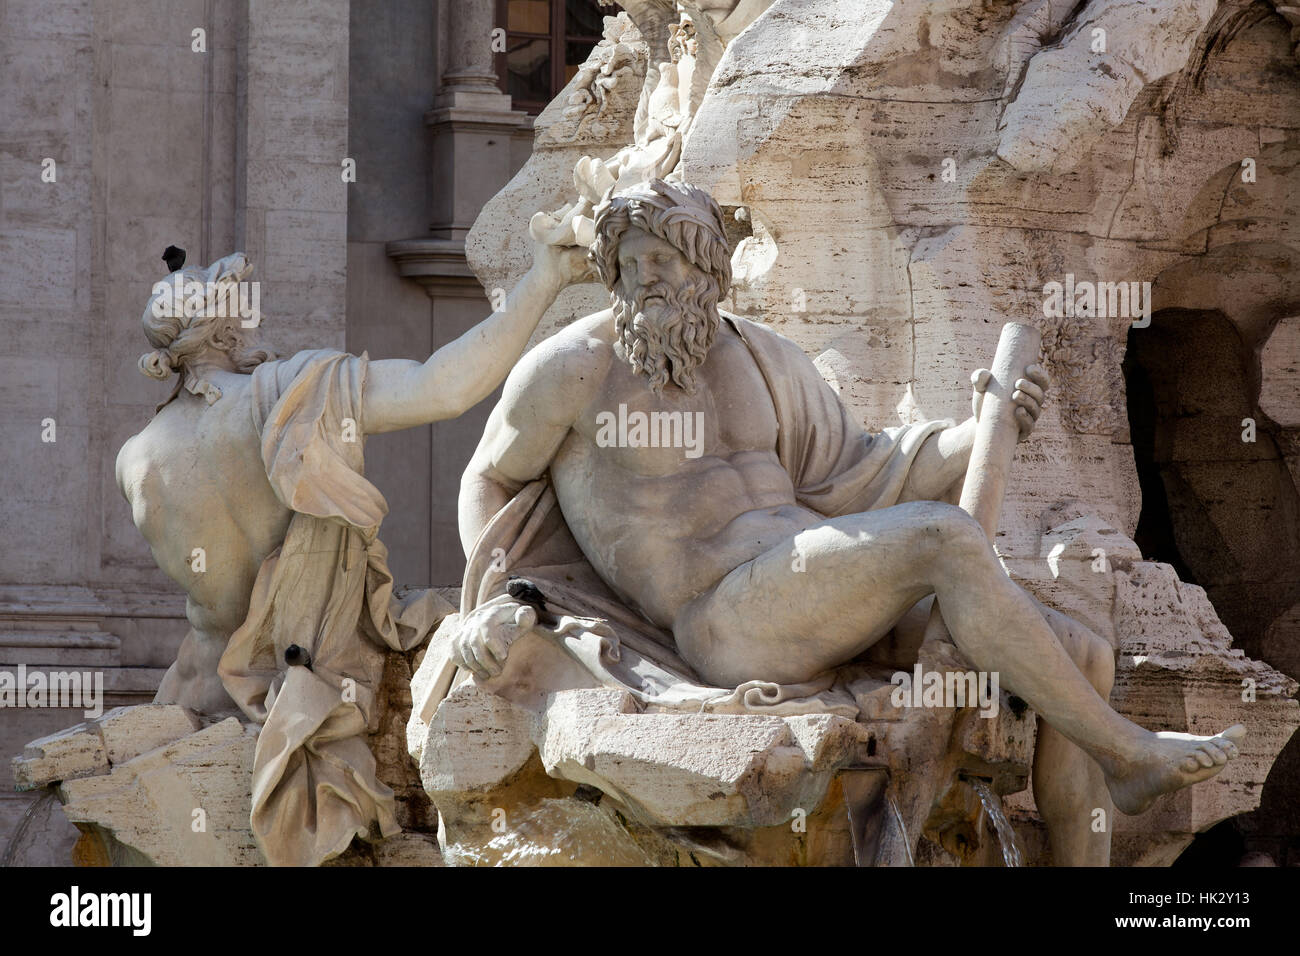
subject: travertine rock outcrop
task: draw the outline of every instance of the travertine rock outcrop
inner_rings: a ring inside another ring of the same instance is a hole
[[[1002,853],[978,803],[932,813],[950,789],[965,791],[964,777],[985,778],[997,794],[1025,786],[1034,733],[1033,715],[1004,705],[996,720],[977,719],[972,711],[940,708],[899,711],[888,702],[895,685],[864,675],[857,685],[863,717],[857,721],[829,714],[780,717],[751,714],[691,714],[644,712],[627,692],[595,688],[555,692],[535,709],[467,682],[450,693],[427,724],[414,711],[407,733],[419,746],[421,779],[441,815],[439,837],[449,863],[468,865],[909,865],[922,828],[934,834],[927,852],[952,864]],[[927,658],[927,669],[964,664]]]
[[[64,814],[82,832],[71,861],[79,865],[252,866],[266,863],[250,826],[252,773],[259,726],[233,717],[200,719],[177,704],[121,707],[99,718],[31,743],[13,760],[15,777],[24,789],[52,788]],[[404,730],[410,707],[409,683],[411,668],[406,655],[389,655],[385,669],[378,729],[367,741],[376,758],[378,779],[394,789],[401,833],[373,844],[354,842],[351,848],[325,865],[362,866],[419,866],[442,865],[435,838],[436,820],[404,745]]]
[[[1246,758],[1218,784],[1188,791],[1149,814],[1115,824],[1115,863],[1168,863],[1199,830],[1258,805],[1267,771],[1295,731],[1296,614],[1285,610],[1292,583],[1262,561],[1273,536],[1290,537],[1300,485],[1291,342],[1300,266],[1300,106],[1293,6],[1206,0],[903,4],[852,0],[777,0],[746,29],[728,40],[691,115],[674,175],[707,189],[737,219],[736,283],[728,306],[797,340],[860,419],[872,426],[965,414],[968,374],[991,350],[1002,322],[1039,324],[1054,385],[1033,446],[1016,463],[996,544],[1009,573],[1041,598],[1112,639],[1120,658],[1114,706],[1146,727],[1184,731],[1241,719],[1252,731]],[[550,167],[544,114],[534,160],[488,206],[467,243],[471,262],[487,286],[505,285],[532,211],[556,209],[573,194],[568,157]],[[1151,362],[1142,337],[1189,330],[1205,316],[1220,318],[1239,339],[1233,350],[1202,348],[1194,384]],[[567,292],[543,321],[537,336],[606,304],[598,287]],[[1215,543],[1197,525],[1196,508],[1208,509],[1216,533],[1236,525],[1250,540]],[[605,161],[632,140],[611,136],[587,151]],[[1027,839],[1035,826],[1032,800],[1012,800]],[[1216,410],[1203,396],[1216,390],[1245,406]],[[1189,579],[1203,573],[1217,609],[1194,584],[1178,582],[1174,566]],[[1268,784],[1294,796],[1300,785],[1293,771]],[[1230,638],[1218,617],[1240,622]],[[1246,680],[1254,681],[1255,700],[1242,699]],[[1172,425],[1180,399],[1189,418]]]

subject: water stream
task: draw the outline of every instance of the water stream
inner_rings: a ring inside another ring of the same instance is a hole
[[[901,814],[892,796],[886,790],[885,799],[898,826],[901,841],[906,852],[908,866],[914,867],[915,863],[911,848],[911,842]]]
[[[0,867],[8,867],[12,866],[17,855],[21,848],[23,839],[32,821],[38,812],[46,808],[55,795],[53,789],[47,787],[41,795],[30,804],[13,833],[0,860]]]
[[[1001,847],[1004,864],[1008,867],[1023,867],[1023,856],[1017,843],[1014,831],[1002,808],[999,798],[992,790],[988,782],[982,778],[968,777],[966,780],[978,795],[985,812],[992,823]]]

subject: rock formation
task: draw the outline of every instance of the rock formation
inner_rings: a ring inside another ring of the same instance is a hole
[[[657,178],[704,188],[723,207],[734,282],[723,308],[764,322],[800,346],[854,417],[872,429],[966,416],[969,372],[989,359],[1005,322],[1036,325],[1054,383],[1032,443],[1020,447],[994,544],[1012,580],[1111,643],[1116,665],[1111,707],[1143,727],[1210,734],[1239,719],[1251,730],[1238,755],[1216,779],[1163,797],[1144,816],[1101,815],[1114,865],[1168,865],[1205,829],[1237,817],[1247,850],[1295,863],[1300,851],[1275,814],[1300,798],[1300,705],[1300,365],[1300,12],[1273,0],[939,0],[925,4],[874,0],[628,0],[583,69],[538,119],[534,152],[519,175],[485,207],[465,247],[486,289],[513,288],[524,271],[530,243],[588,246],[606,193]],[[692,709],[602,681],[533,632],[511,647],[523,670],[508,682],[455,678],[449,648],[489,588],[465,595],[424,650],[386,653],[366,743],[380,783],[394,790],[398,835],[339,855],[334,864],[703,865],[1044,865],[1054,862],[1031,791],[1036,715],[1003,691],[991,720],[967,706],[896,707],[898,667],[958,675],[971,665],[946,642],[906,650],[887,640],[801,704],[766,714],[706,697]],[[80,863],[264,863],[250,824],[257,725],[161,704],[122,710],[30,744],[14,763],[22,787],[50,787],[81,832]],[[567,287],[541,319],[534,341],[610,304],[606,288],[590,283]],[[590,618],[568,615],[559,624],[601,637]],[[481,567],[465,581],[504,586]]]
[[[966,374],[988,355],[1005,320],[1039,324],[1054,383],[1037,439],[1013,474],[996,546],[1010,575],[1033,592],[1112,639],[1119,659],[1113,705],[1143,725],[1196,730],[1237,712],[1253,730],[1244,760],[1217,783],[1115,824],[1114,863],[1169,863],[1198,831],[1258,806],[1268,770],[1300,721],[1294,699],[1298,633],[1287,561],[1263,570],[1256,558],[1297,538],[1293,350],[1285,346],[1297,306],[1300,118],[1293,8],[1268,3],[1111,0],[909,4],[776,0],[716,55],[703,95],[691,102],[674,177],[708,188],[735,219],[732,308],[796,339],[859,419],[874,427],[959,413]],[[665,74],[654,62],[682,62],[688,52],[659,41],[670,18],[661,4],[627,5],[647,44],[647,69],[623,74],[623,89],[643,84],[638,113],[602,114],[603,136],[562,144],[548,134],[556,106],[539,118],[535,155],[486,208],[466,243],[473,266],[489,288],[509,282],[531,211],[581,207],[585,184],[640,144]],[[1128,393],[1145,371],[1141,336],[1171,335],[1208,315],[1220,317],[1239,339],[1247,373],[1216,365],[1197,385],[1245,400],[1245,413],[1208,411],[1193,423],[1204,451],[1160,460],[1148,429],[1171,427],[1171,408],[1194,384],[1160,380],[1171,400]],[[1210,601],[1188,576],[1220,595],[1253,579],[1272,601],[1228,636],[1219,618],[1233,609]],[[606,303],[600,288],[569,289],[541,322],[539,337]],[[1008,801],[1033,861],[1048,862],[1032,801],[1024,794]],[[1209,553],[1184,502],[1211,512],[1227,539]],[[1257,492],[1233,492],[1233,467],[1257,461]],[[1300,790],[1294,759],[1288,775],[1268,778],[1284,804]],[[1234,644],[1288,672],[1245,657]]]

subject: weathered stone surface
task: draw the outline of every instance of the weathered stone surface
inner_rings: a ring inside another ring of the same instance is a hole
[[[622,690],[567,690],[556,693],[548,698],[541,728],[539,754],[545,767],[579,783],[596,782],[583,776],[590,770],[592,741],[600,731],[607,718],[640,714],[640,709],[632,695]]]
[[[781,718],[737,715],[645,715],[611,716],[599,722],[581,748],[545,748],[544,759],[548,772],[569,776],[561,767],[584,768],[571,773],[582,782],[595,781],[644,815],[643,822],[687,826],[765,825],[789,818],[792,808],[804,801],[800,786],[814,784],[803,775],[807,767],[803,752]]]
[[[193,733],[201,725],[194,715],[177,705],[144,705],[116,708],[98,718],[30,743],[13,762],[14,775],[20,789],[35,789],[58,781],[102,773],[139,755]]]
[[[128,849],[129,853],[158,865],[257,865],[264,862],[249,829],[251,770],[257,730],[232,717],[129,761],[101,776],[64,781],[59,790],[66,816],[92,838],[102,840],[115,861],[120,858],[117,844]]]
[[[1259,396],[1259,407],[1279,425],[1288,428],[1300,428],[1300,315],[1283,318],[1276,324],[1260,352],[1260,368],[1261,384]]]
[[[201,723],[194,715],[178,705],[159,704],[118,708],[106,714],[96,722],[104,743],[110,765],[116,766],[144,753],[193,733],[201,728]]]
[[[1150,729],[1216,731],[1244,717],[1254,739],[1236,771],[1261,780],[1294,728],[1292,686],[1235,650],[1205,597],[1128,592],[1133,576],[1163,574],[1142,561],[1163,496],[1134,466],[1137,429],[1150,402],[1137,373],[1122,366],[1126,348],[1162,322],[1176,335],[1200,313],[1219,310],[1245,343],[1245,365],[1278,319],[1294,308],[1299,102],[1291,25],[1262,4],[1106,0],[995,5],[975,15],[958,0],[921,5],[779,0],[724,53],[691,120],[676,174],[744,213],[770,254],[745,256],[729,306],[796,339],[859,418],[871,425],[967,414],[967,377],[1006,320],[1038,322],[1055,384],[1032,444],[1021,448],[996,545],[1010,573],[1040,599],[1082,621],[1122,650],[1115,706]],[[1286,531],[1291,505],[1261,468],[1233,471],[1237,461],[1269,456],[1238,439],[1245,413],[1188,420],[1204,434],[1202,468],[1230,474],[1202,496],[1218,531],[1248,508],[1254,544]],[[1238,779],[1225,775],[1124,823],[1145,836],[1116,835],[1116,861],[1166,860],[1182,836],[1255,804]],[[888,721],[881,675],[872,673],[851,688],[890,751],[895,727],[908,727],[915,761],[943,760],[953,715]],[[1144,308],[1046,314],[1045,285],[1070,281],[1152,283]],[[472,259],[483,276],[510,267],[529,209],[552,209],[544,199],[507,217],[503,205],[476,227],[484,241]],[[1229,390],[1250,376],[1222,363],[1173,386],[1173,407],[1199,413],[1204,393]],[[1013,733],[968,726],[955,731],[970,746],[1021,758],[1032,739],[1033,713]],[[908,826],[945,802],[957,817],[970,810],[969,794],[949,790],[901,801]],[[1260,365],[1276,379],[1259,403],[1276,409],[1290,376],[1281,348]],[[1203,567],[1232,569],[1205,535],[1176,543]],[[562,167],[547,175],[539,162],[531,197],[571,190]],[[1278,648],[1290,625],[1283,593],[1267,644]],[[1238,701],[1245,668],[1265,691],[1254,706]],[[1298,475],[1295,435],[1282,431],[1277,454]],[[1134,653],[1146,615],[1160,652]],[[567,300],[549,316],[552,326],[574,314]],[[1133,540],[1141,514],[1149,530],[1140,549]],[[1187,812],[1161,815],[1180,800]],[[1134,704],[1150,688],[1151,707]],[[609,715],[611,726],[638,718]]]
[[[23,753],[13,760],[13,772],[17,788],[26,790],[35,789],[56,781],[106,772],[110,768],[102,736],[95,729],[82,724],[32,742],[25,747]]]
[[[376,778],[394,790],[397,820],[405,833],[434,834],[437,828],[437,814],[420,782],[418,761],[413,760],[406,748],[406,726],[411,713],[412,661],[421,652],[411,652],[406,654],[389,654],[386,659],[383,676],[377,697],[379,712],[375,730],[368,735],[368,742],[376,761]]]
[[[1038,42],[1048,37],[1058,38],[1049,46],[1033,53],[1028,62],[1012,63],[1008,83],[1018,74],[1022,88],[1006,107],[999,123],[1003,130],[997,154],[1019,170],[1059,173],[1074,167],[1087,153],[1076,144],[1093,142],[1109,128],[1119,124],[1144,87],[1184,67],[1198,37],[1219,5],[1218,0],[1096,0],[1082,7],[1050,2],[1025,4],[1017,19],[1023,30],[1026,14],[1043,16]],[[1056,23],[1048,11],[1070,11],[1069,20]]]
[[[420,763],[421,779],[429,794],[484,792],[501,785],[521,769],[536,749],[532,739],[534,723],[532,715],[506,700],[472,684],[464,684],[445,700],[430,723]]]
[[[1200,587],[1183,583],[1169,566],[1142,561],[1127,572],[1117,572],[1116,622],[1123,639],[1112,703],[1121,713],[1143,726],[1203,733],[1227,720],[1241,720],[1249,729],[1240,758],[1231,762],[1214,787],[1192,787],[1164,797],[1143,817],[1117,817],[1114,841],[1115,864],[1164,865],[1172,861],[1194,836],[1220,821],[1257,808],[1270,767],[1300,724],[1300,704],[1295,699],[1297,681],[1231,648],[1231,639]]]
[[[35,787],[62,780],[53,789],[64,804],[63,815],[83,832],[73,852],[73,862],[88,865],[265,865],[250,827],[252,767],[259,726],[232,717],[206,726],[178,705],[145,705],[115,709],[98,720],[31,744],[15,764],[16,771],[30,775]],[[394,791],[400,834],[374,844],[356,841],[333,863],[342,866],[442,866],[436,839],[437,819],[405,747],[405,727],[409,712],[410,654],[388,654],[379,692],[375,729],[366,739],[376,759],[376,778]],[[24,860],[33,856],[30,848],[20,847]]]
[[[1133,541],[1095,514],[1087,514],[1050,527],[1041,537],[1036,560],[1011,560],[1009,567],[1015,579],[1043,602],[1082,622],[1115,645],[1117,641],[1113,613],[1116,583],[1115,570],[1125,570],[1143,557]],[[1044,520],[1053,521],[1064,515],[1049,513]]]
[[[383,867],[423,867],[444,865],[435,835],[411,832],[403,832],[380,842],[374,849],[375,865]]]
[[[1000,794],[1025,785],[1033,742],[1034,715],[1017,715],[1003,702],[996,719],[980,719],[970,710],[891,707],[886,720],[859,722],[826,713],[779,717],[761,715],[642,713],[628,692],[602,689],[568,690],[549,695],[542,713],[533,715],[469,682],[456,689],[443,703],[428,731],[421,776],[442,815],[441,842],[451,865],[595,865],[621,860],[629,865],[686,865],[706,858],[712,865],[853,863],[857,854],[851,813],[865,813],[863,800],[878,800],[880,793],[845,783],[859,774],[892,770],[898,777],[893,799],[902,816],[888,810],[888,829],[898,821],[920,833],[940,781],[960,773],[986,775]],[[885,833],[872,836],[861,852],[906,863],[908,838]],[[980,810],[975,806],[963,830],[977,846]],[[965,663],[952,654],[926,657],[926,668]],[[600,813],[584,805],[583,790],[596,796]]]

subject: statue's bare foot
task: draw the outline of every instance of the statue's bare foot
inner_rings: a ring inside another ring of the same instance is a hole
[[[1243,725],[1237,723],[1217,736],[1199,736],[1185,733],[1161,732],[1153,734],[1145,755],[1133,762],[1124,773],[1106,776],[1107,785],[1117,809],[1129,815],[1142,814],[1160,795],[1210,778],[1219,773],[1230,760],[1239,756],[1237,744],[1248,733]]]

